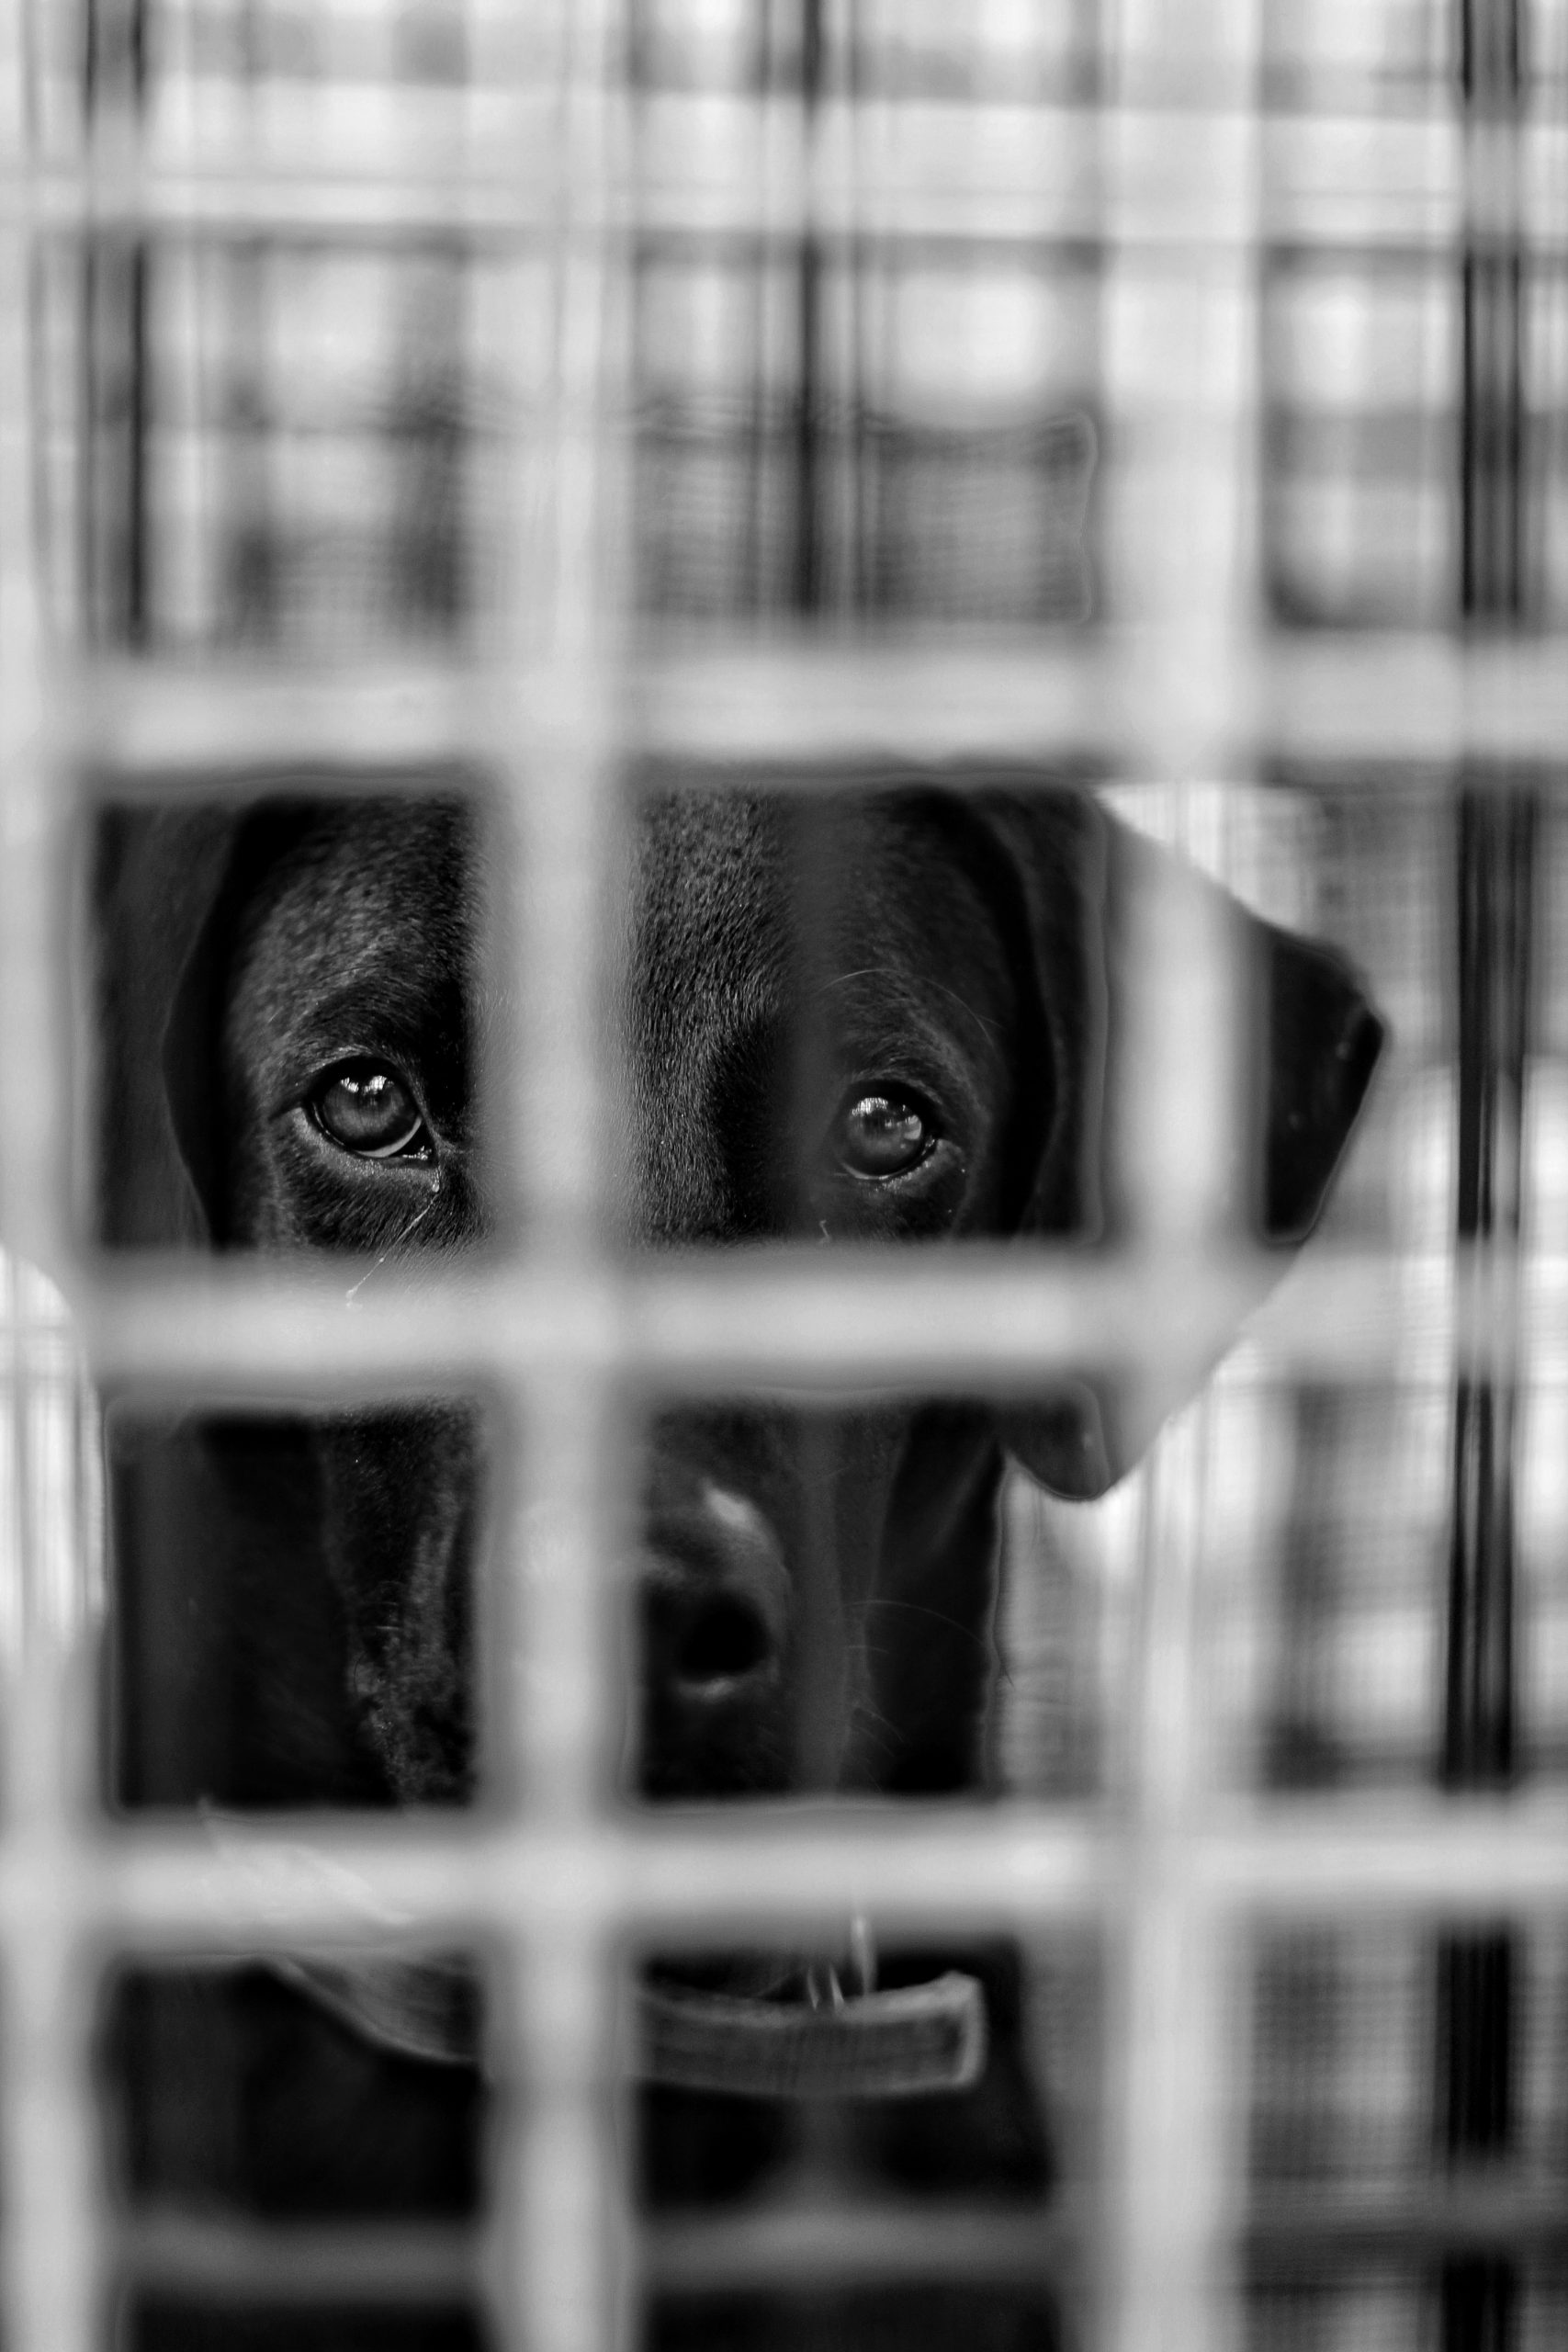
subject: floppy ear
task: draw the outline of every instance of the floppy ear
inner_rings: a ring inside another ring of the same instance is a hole
[[[177,1030],[192,964],[228,868],[236,824],[234,813],[209,804],[181,808],[125,805],[105,808],[96,820],[91,881],[96,973],[91,1057],[95,1069],[97,1236],[108,1247],[175,1247],[205,1244],[210,1237],[207,1204],[190,1163],[169,1079],[171,1026]],[[193,1097],[217,1079],[209,1065],[185,1071]]]
[[[1021,1193],[1020,1233],[1103,1247],[1136,1239],[1162,1180],[1157,1126],[1139,1117],[1140,1101],[1157,1091],[1167,1118],[1175,1105],[1229,1131],[1197,1141],[1213,1171],[1203,1218],[1215,1245],[1260,1246],[1257,1298],[1261,1299],[1319,1216],[1382,1047],[1383,1028],[1348,967],[1334,951],[1265,923],[1181,861],[1122,827],[1084,795],[1061,791],[987,796],[980,803],[1021,888],[1037,1006],[1054,1066],[1039,1079],[1047,1111]],[[1196,1334],[1180,1361],[1122,1379],[1096,1371],[1057,1385],[1047,1401],[1003,1416],[1004,1438],[1023,1464],[1058,1494],[1086,1498],[1101,1493],[1134,1464],[1166,1418],[1195,1390],[1233,1335]],[[1162,1034],[1158,1064],[1148,1059],[1139,1005],[1161,984],[1149,941],[1174,905],[1217,980],[1213,1033],[1194,1038],[1190,1069],[1172,1065],[1170,1037]]]

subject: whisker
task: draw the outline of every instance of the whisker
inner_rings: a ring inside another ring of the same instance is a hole
[[[381,1269],[392,1254],[405,1244],[412,1233],[430,1213],[440,1196],[439,1182],[423,1205],[393,1237],[367,1271],[345,1293],[345,1304],[352,1307],[358,1293],[374,1274]]]

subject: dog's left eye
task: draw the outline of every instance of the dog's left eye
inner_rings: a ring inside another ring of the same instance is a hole
[[[378,1159],[428,1156],[429,1143],[423,1116],[408,1086],[392,1069],[366,1060],[338,1067],[319,1084],[310,1102],[317,1125],[335,1144],[357,1156]]]
[[[933,1139],[932,1129],[921,1109],[905,1097],[869,1091],[848,1103],[840,1114],[834,1140],[840,1165],[852,1175],[867,1179],[886,1179],[907,1172],[925,1156]]]

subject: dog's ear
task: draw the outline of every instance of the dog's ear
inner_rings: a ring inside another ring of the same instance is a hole
[[[311,830],[323,804],[286,795],[259,801],[232,821],[209,876],[207,909],[188,943],[169,1003],[162,1046],[163,1079],[169,1123],[191,1191],[199,1204],[206,1241],[220,1249],[231,1241],[229,1219],[231,1172],[227,1153],[231,1109],[224,1059],[224,1033],[234,959],[243,944],[247,921],[274,866]]]
[[[108,1247],[175,1247],[205,1244],[210,1238],[209,1202],[191,1158],[188,1111],[218,1077],[209,1060],[197,1069],[190,1027],[192,974],[229,866],[237,821],[232,811],[209,803],[182,808],[123,805],[105,809],[96,821],[91,889],[96,971],[90,1054],[95,1074],[97,1235]]]
[[[1083,795],[1066,790],[984,796],[980,805],[1016,879],[1050,1069],[1039,1074],[1036,1136],[1017,1193],[1017,1229],[1026,1236],[1110,1248],[1158,1226],[1161,1118],[1188,1113],[1200,1128],[1190,1163],[1205,1172],[1201,1222],[1215,1245],[1251,1250],[1257,1279],[1246,1306],[1260,1301],[1318,1218],[1381,1050],[1383,1028],[1346,962],[1331,950],[1265,923],[1181,861],[1135,834]],[[1048,1402],[1004,1416],[1006,1441],[1024,1465],[1059,1494],[1087,1498],[1102,1492],[1134,1464],[1168,1416],[1195,1390],[1235,1334],[1210,1326],[1179,1350],[1179,1359],[1122,1378],[1096,1370],[1057,1386]],[[1210,989],[1213,1021],[1195,1019],[1190,1066],[1160,1023],[1156,1062],[1149,1056],[1148,989],[1161,986],[1158,942],[1179,964],[1185,942],[1203,968],[1192,992],[1195,1009]],[[1160,1117],[1140,1115],[1157,1092]]]

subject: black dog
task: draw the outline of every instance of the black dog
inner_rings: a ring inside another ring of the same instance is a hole
[[[830,803],[720,790],[650,794],[639,816],[625,983],[626,1115],[615,1150],[626,1238],[649,1247],[784,1237],[931,1243],[988,1235],[1114,1246],[1136,1193],[1119,1124],[1139,895],[1162,862],[1081,795],[1006,778],[965,791],[886,786]],[[475,822],[457,799],[290,793],[234,816],[115,811],[102,823],[96,888],[102,957],[103,1233],[111,1243],[193,1241],[223,1249],[344,1250],[388,1261],[479,1242],[491,1229],[476,1072],[505,1023],[485,994]],[[739,1797],[816,1788],[939,1795],[985,1784],[998,1487],[1010,1454],[1062,1496],[1095,1496],[1125,1469],[1149,1432],[1109,1382],[1058,1380],[1033,1405],[904,1401],[828,1415],[682,1405],[650,1430],[642,1556],[636,1782],[649,1799]],[[474,1783],[469,1585],[486,1477],[480,1419],[457,1404],[153,1423],[128,1399],[116,1411],[118,1631],[114,1792],[122,1804],[465,1803]],[[243,2033],[305,2036],[295,2089],[328,2147],[368,2147],[350,2190],[314,2188],[255,2132],[235,2174],[264,2208],[459,2208],[473,2194],[471,2075],[375,2055],[372,2042],[452,2058],[472,2039],[462,1979],[395,1990],[317,1978],[315,1991],[357,2026],[338,2042],[306,1997],[256,1976]],[[1215,891],[1250,1029],[1233,1221],[1268,1243],[1300,1240],[1317,1214],[1380,1050],[1380,1024],[1333,955],[1257,922]],[[761,2109],[655,2093],[647,2159],[656,2196],[729,2186],[777,2140]],[[1005,2083],[969,2131],[942,2129],[902,2177],[969,2188],[1043,2180],[1042,2145]],[[983,1965],[1003,2043],[1016,1991],[997,1962]],[[125,2067],[146,2083],[147,2017],[138,2010]],[[920,2144],[917,2098],[884,2150]],[[355,2098],[403,2120],[352,2129]],[[739,2320],[710,2340],[759,2340]]]

